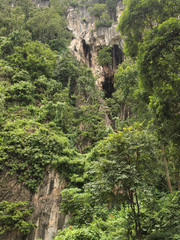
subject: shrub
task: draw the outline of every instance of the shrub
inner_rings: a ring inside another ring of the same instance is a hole
[[[99,49],[97,60],[98,60],[98,64],[101,66],[107,65],[111,63],[112,59],[111,55],[110,48],[109,46],[104,46],[100,51]]]
[[[27,217],[31,215],[32,211],[32,209],[27,207],[29,203],[25,202],[12,202],[2,201],[0,204],[0,236],[9,231],[16,230],[17,230],[23,233],[24,234],[28,234],[34,226],[31,222],[27,221]]]
[[[15,83],[14,85],[9,86],[9,87],[6,91],[7,101],[9,102],[13,102],[11,101],[17,102],[21,105],[23,105],[23,106],[31,103],[34,102],[34,94],[35,88],[32,84],[32,83],[24,81],[20,81],[19,83]]]

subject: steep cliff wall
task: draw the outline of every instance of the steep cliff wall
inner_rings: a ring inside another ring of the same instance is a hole
[[[101,90],[102,86],[104,89],[109,86],[104,85],[112,84],[113,80],[114,72],[119,64],[122,62],[124,57],[122,49],[123,47],[123,39],[121,38],[120,33],[116,31],[117,22],[113,23],[111,27],[101,27],[96,30],[95,25],[96,18],[90,15],[90,13],[86,7],[79,8],[69,8],[67,18],[68,26],[69,30],[73,32],[74,38],[69,47],[78,60],[82,63],[86,63],[90,67],[91,67],[94,74],[98,76],[97,85]],[[98,52],[103,46],[110,46],[111,48],[112,62],[110,66],[102,68],[103,67],[98,66],[97,62],[97,58]],[[116,11],[116,15],[115,20],[116,18],[118,22],[119,17],[121,14],[124,8],[121,0],[117,5]]]
[[[0,240],[34,240],[38,239],[47,240],[52,240],[55,235],[57,234],[57,230],[63,227],[68,218],[59,213],[60,195],[61,191],[65,188],[66,183],[63,177],[60,178],[57,172],[49,168],[47,168],[44,175],[43,183],[38,187],[37,192],[33,194],[17,182],[17,176],[10,176],[4,173],[1,174],[0,179],[0,201],[4,200],[9,201],[28,201],[34,210],[29,220],[35,224],[38,228],[34,228],[28,237],[26,237],[21,234],[17,232],[10,232],[5,235],[0,236]]]

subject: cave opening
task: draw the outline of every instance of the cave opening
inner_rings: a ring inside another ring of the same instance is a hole
[[[93,66],[92,65],[92,56],[90,52],[90,46],[87,44],[86,43],[84,39],[82,40],[83,50],[85,58],[88,62],[89,67]]]
[[[105,98],[110,98],[112,97],[112,93],[115,91],[114,88],[114,78],[112,77],[110,78],[105,78],[104,82],[102,83],[102,87],[105,94]]]
[[[124,54],[122,50],[122,48],[121,50],[117,44],[115,44],[114,46],[113,44],[112,51],[113,66],[113,69],[116,69],[118,65],[122,63],[124,59]]]

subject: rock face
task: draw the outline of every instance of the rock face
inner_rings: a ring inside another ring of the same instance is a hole
[[[38,7],[42,7],[49,6],[49,0],[32,0],[33,4],[34,2]]]
[[[66,183],[62,176],[61,179],[57,172],[47,167],[44,177],[43,182],[37,189],[37,193],[33,194],[28,190],[21,185],[17,183],[17,176],[12,176],[6,175],[2,173],[0,184],[0,201],[4,200],[9,201],[27,201],[35,208],[29,220],[34,223],[37,227],[31,233],[27,238],[23,236],[17,232],[12,232],[2,236],[0,236],[0,240],[34,240],[38,239],[47,240],[52,240],[56,235],[58,229],[62,229],[67,221],[66,217],[59,213],[60,195],[61,191],[65,188]]]
[[[114,72],[119,64],[123,61],[124,55],[122,50],[123,46],[123,41],[121,37],[119,32],[116,32],[117,22],[110,27],[101,27],[95,30],[95,24],[96,18],[90,15],[89,11],[85,6],[80,8],[70,8],[68,12],[67,18],[68,26],[69,30],[73,32],[74,38],[69,47],[78,61],[82,63],[86,63],[92,70],[94,74],[98,76],[97,85],[101,90],[103,86],[103,88],[106,92],[110,91],[113,84],[113,80]],[[111,66],[107,66],[103,68],[97,65],[97,59],[98,51],[104,46],[110,46],[111,48],[112,62]],[[116,18],[118,22],[118,20],[124,8],[121,0],[117,5],[116,14]]]

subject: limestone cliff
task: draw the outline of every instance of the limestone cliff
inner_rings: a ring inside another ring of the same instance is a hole
[[[27,236],[23,236],[18,232],[10,232],[5,235],[0,236],[0,240],[34,240],[38,239],[47,240],[52,240],[56,235],[58,229],[63,228],[68,218],[59,213],[60,195],[61,191],[65,188],[66,183],[63,177],[60,178],[57,172],[49,168],[47,168],[44,175],[43,183],[38,187],[37,191],[34,195],[22,185],[17,182],[17,177],[8,175],[4,173],[1,174],[0,179],[0,192],[1,194],[0,201],[4,200],[9,201],[28,201],[34,210],[29,220],[34,223],[37,227],[33,229],[31,233]]]
[[[111,27],[101,27],[96,30],[95,25],[96,18],[90,15],[90,13],[86,7],[76,8],[69,8],[67,17],[67,21],[69,30],[73,32],[74,38],[69,47],[78,60],[82,63],[86,63],[90,67],[91,67],[94,74],[98,76],[97,82],[97,86],[101,89],[102,87],[107,92],[112,90],[114,72],[119,64],[122,62],[124,57],[122,49],[123,47],[123,40],[120,35],[120,33],[116,31],[117,22],[124,8],[121,0],[117,5],[116,12],[116,22],[113,23]],[[98,52],[103,46],[111,46],[112,62],[111,66],[102,68],[103,67],[98,66],[97,62],[97,58]]]

